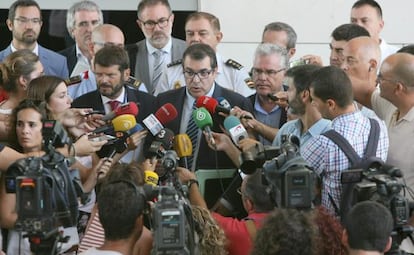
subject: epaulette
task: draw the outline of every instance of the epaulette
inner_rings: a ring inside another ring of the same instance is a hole
[[[255,84],[253,80],[251,79],[253,78],[248,77],[250,78],[246,78],[244,81],[249,88],[253,89],[255,88]]]
[[[81,83],[82,79],[87,79],[89,78],[89,74],[88,72],[90,71],[86,71],[80,74],[69,78],[65,80],[65,84],[68,86],[74,85],[80,83]]]
[[[129,76],[127,81],[126,82],[127,85],[132,87],[136,89],[140,89],[139,88],[142,83],[142,81],[138,80],[134,77],[133,76]]]
[[[175,66],[182,63],[182,59],[177,59],[179,60],[176,60],[168,64],[167,63],[167,68],[174,66]]]
[[[226,65],[234,68],[239,70],[243,68],[243,65],[242,65],[234,60],[230,59],[228,59],[225,63]]]

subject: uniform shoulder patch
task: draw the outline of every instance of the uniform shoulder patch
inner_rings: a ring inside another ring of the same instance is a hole
[[[132,76],[129,76],[127,81],[126,82],[127,85],[136,89],[138,89],[142,83],[143,82],[139,80]]]
[[[168,64],[167,63],[167,68],[178,65],[182,63],[182,59],[177,59],[179,60],[176,60]]]
[[[81,75],[78,75],[71,77],[65,80],[66,85],[69,86],[77,84],[81,82],[82,81],[82,77]]]
[[[246,78],[244,81],[249,88],[253,89],[255,88],[255,84],[252,78],[248,77],[250,78]]]
[[[234,68],[239,70],[243,68],[243,65],[242,65],[236,61],[231,59],[228,59],[225,63],[226,65]]]

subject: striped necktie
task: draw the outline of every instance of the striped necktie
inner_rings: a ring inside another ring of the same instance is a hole
[[[186,132],[186,133],[189,137],[191,140],[193,148],[193,154],[187,158],[188,166],[188,167],[191,171],[194,158],[194,152],[196,151],[197,145],[197,141],[199,129],[194,120],[192,116],[192,112],[196,109],[195,102],[194,103],[192,109],[192,110],[190,113],[190,117]]]
[[[163,55],[164,55],[162,50],[157,50],[153,52],[154,60],[153,70],[152,87],[153,92],[159,80],[162,73]],[[152,93],[152,91],[148,91],[151,93]]]

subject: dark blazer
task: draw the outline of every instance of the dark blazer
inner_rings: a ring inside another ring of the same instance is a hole
[[[287,121],[287,113],[285,108],[282,108],[282,109],[279,125],[278,127],[273,127],[276,128],[281,128],[283,124],[285,124]],[[251,103],[253,108],[254,108],[254,107],[256,100],[256,93],[252,95],[247,98],[249,99]],[[254,111],[250,112],[254,114]]]
[[[38,44],[39,50],[38,52],[40,61],[44,68],[44,73],[47,75],[52,75],[60,77],[63,79],[69,78],[69,75],[65,57],[55,52],[43,47]],[[0,62],[4,60],[6,57],[12,53],[10,44],[9,46],[0,52]]]
[[[130,61],[131,76],[133,76],[144,83],[147,87],[147,91],[152,94],[155,89],[153,85],[149,75],[148,52],[145,39],[133,44],[126,45],[126,49],[128,53]],[[172,48],[171,52],[172,56],[172,61],[182,59],[183,53],[186,48],[185,41],[176,38],[172,38]],[[135,73],[136,67],[138,61],[140,66],[139,65],[138,73]]]
[[[216,153],[217,155],[217,164],[218,168],[234,168],[236,167],[224,152],[216,152],[208,147],[207,143],[203,136],[200,142],[200,147],[198,155],[196,169],[209,169],[216,168]],[[170,103],[174,105],[177,110],[178,114],[177,118],[164,126],[170,129],[176,134],[179,134],[180,129],[183,107],[186,94],[186,87],[181,87],[181,88],[165,92],[158,95],[156,99],[157,109],[166,103]],[[252,112],[252,106],[248,99],[235,92],[226,89],[216,84],[212,98],[222,97],[227,99],[231,106],[238,106],[247,111]],[[224,118],[220,116],[216,115],[212,115],[213,119],[213,125],[212,129],[214,132],[223,133],[220,127],[223,123]]]
[[[139,112],[136,118],[138,123],[143,121],[142,120],[150,114],[155,112],[155,97],[144,92],[139,91],[128,87],[129,86],[124,86],[126,90],[126,96],[128,102],[135,102],[139,104]],[[74,100],[72,104],[72,108],[92,108],[95,110],[104,112],[105,110],[99,90],[94,91],[90,92],[79,97]]]
[[[76,45],[71,46],[63,50],[58,52],[60,54],[66,57],[67,61],[67,65],[68,69],[70,75],[71,74],[77,62],[76,49]]]

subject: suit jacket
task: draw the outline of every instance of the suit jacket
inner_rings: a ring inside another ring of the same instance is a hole
[[[133,76],[142,81],[146,85],[148,93],[153,93],[154,89],[155,89],[150,78],[149,72],[148,55],[148,50],[146,46],[146,42],[145,39],[134,44],[126,45],[126,49],[128,53],[130,61],[131,76]],[[183,53],[185,50],[186,46],[184,41],[176,38],[172,38],[172,50],[171,48],[172,61],[179,60],[177,59],[182,59]],[[139,62],[140,67],[137,74],[135,72],[137,61]]]
[[[47,75],[52,75],[60,77],[63,79],[67,79],[69,76],[69,74],[65,57],[55,52],[45,48],[38,44],[39,50],[38,52],[40,61],[44,68],[44,73]],[[6,57],[12,53],[10,44],[9,46],[0,52],[0,62],[4,60]]]
[[[283,124],[285,124],[287,121],[287,113],[285,108],[282,108],[282,109],[279,125],[278,127],[273,127],[276,128],[281,128]],[[253,107],[253,109],[256,101],[256,93],[248,97]],[[251,112],[254,113],[254,111]]]
[[[137,122],[142,122],[143,119],[155,111],[154,110],[155,97],[146,93],[127,87],[129,86],[124,86],[126,93],[126,97],[128,102],[136,102],[139,106],[139,111],[136,117]],[[79,97],[74,100],[72,104],[72,108],[92,108],[95,110],[105,112],[105,110],[99,90],[94,91],[90,92]]]
[[[76,45],[71,46],[63,50],[58,52],[60,54],[66,57],[67,61],[67,65],[68,69],[70,75],[71,74],[77,62],[76,49]]]
[[[196,169],[207,168],[209,169],[216,168],[216,153],[217,155],[217,164],[218,168],[234,168],[236,167],[224,152],[216,152],[208,147],[208,145],[203,136],[200,142],[198,156],[196,160]],[[170,129],[176,134],[180,133],[180,128],[183,109],[184,102],[186,95],[186,87],[181,87],[181,88],[165,92],[158,95],[156,100],[157,108],[158,108],[166,103],[171,103],[176,107],[178,114],[177,118],[164,126]],[[227,99],[231,106],[238,106],[247,111],[252,112],[252,106],[248,99],[235,92],[226,89],[216,84],[212,97],[214,98],[221,97]],[[212,131],[222,133],[220,126],[223,125],[224,118],[215,114],[212,115],[213,123]]]

